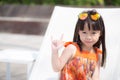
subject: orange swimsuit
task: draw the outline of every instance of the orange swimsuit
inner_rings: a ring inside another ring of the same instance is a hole
[[[101,55],[102,51],[97,48],[95,48],[96,53],[90,53],[86,51],[80,51],[79,47],[76,43],[72,42],[67,42],[65,45],[65,47],[69,45],[70,44],[71,44],[75,45],[77,49],[75,54],[71,60],[67,62],[67,63],[64,67],[61,72],[60,79],[61,80],[91,80],[92,77],[95,70],[95,67],[98,60],[98,56],[99,52]]]

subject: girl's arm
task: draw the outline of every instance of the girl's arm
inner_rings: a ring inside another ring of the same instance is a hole
[[[92,80],[100,80],[100,68],[101,64],[102,56],[101,54],[98,54],[99,61],[97,63],[94,74],[93,75]]]
[[[67,46],[63,51],[60,57],[59,57],[58,53],[58,49],[53,49],[52,47],[52,64],[53,70],[57,72],[60,71],[61,71],[61,70],[68,61],[72,56],[75,51],[75,49],[76,49],[74,45],[71,44]]]
[[[97,63],[94,74],[93,73],[92,80],[100,80],[100,65]]]

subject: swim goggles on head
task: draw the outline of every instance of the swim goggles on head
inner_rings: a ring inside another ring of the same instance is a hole
[[[88,17],[88,13],[86,12],[82,12],[84,13],[80,13],[78,17],[79,17],[80,20],[84,20]],[[95,21],[99,19],[100,18],[100,14],[96,13],[94,14],[90,14],[90,18]]]

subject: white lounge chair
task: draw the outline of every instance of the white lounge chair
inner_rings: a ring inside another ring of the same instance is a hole
[[[2,62],[6,63],[6,80],[11,80],[11,69],[10,65],[11,63],[22,64],[26,64],[27,66],[27,80],[28,80],[33,67],[35,61],[38,54],[38,51],[29,50],[15,49],[3,49],[5,50],[1,50],[0,53],[0,62]]]
[[[56,6],[54,9],[51,19],[49,23],[48,28],[44,37],[43,42],[41,45],[40,54],[37,58],[31,74],[29,80],[58,80],[59,74],[60,73],[57,73],[53,72],[51,62],[51,37],[52,35],[54,39],[60,39],[58,38],[62,35],[60,34],[64,34],[64,41],[72,41],[73,34],[76,22],[78,18],[78,14],[82,11],[92,9],[90,8],[80,8],[64,7]],[[101,79],[99,80],[120,80],[120,66],[119,62],[120,58],[119,59],[120,53],[120,37],[118,37],[120,33],[120,8],[95,8],[102,16],[104,20],[106,28],[106,37],[107,55],[107,61],[105,69],[102,69],[101,67]]]

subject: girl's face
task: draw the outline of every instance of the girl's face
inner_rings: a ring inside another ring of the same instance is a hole
[[[81,42],[82,42],[82,46],[89,48],[93,47],[94,44],[99,40],[100,34],[100,30],[92,30],[92,27],[89,31],[88,25],[89,24],[85,23],[84,28],[84,30],[79,30],[79,34]]]

